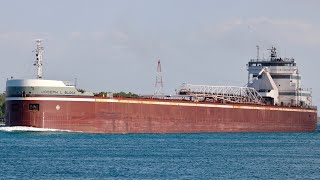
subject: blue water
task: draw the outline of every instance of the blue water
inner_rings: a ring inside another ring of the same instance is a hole
[[[136,134],[118,135],[96,134],[81,134],[61,132],[8,132],[0,131],[0,165],[1,179],[128,179],[320,179],[320,132],[308,133],[233,133],[189,134]]]

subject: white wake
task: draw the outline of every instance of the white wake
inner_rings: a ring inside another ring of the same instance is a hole
[[[21,131],[22,132],[71,132],[73,131],[65,130],[56,129],[42,128],[31,127],[23,126],[2,126],[4,127],[0,127],[0,131],[11,132],[17,132]]]

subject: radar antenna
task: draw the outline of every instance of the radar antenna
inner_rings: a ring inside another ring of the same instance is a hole
[[[156,81],[155,86],[155,90],[154,95],[161,95],[165,94],[163,92],[163,88],[162,73],[160,60],[158,60],[157,70]]]
[[[270,57],[271,61],[276,61],[277,60],[277,56],[276,49],[273,45],[271,49],[267,49],[270,50]]]
[[[36,52],[36,60],[34,64],[34,66],[37,66],[37,79],[41,79],[43,78],[42,73],[42,68],[43,62],[42,64],[43,51],[44,49],[41,44],[42,40],[41,39],[37,39],[36,41],[37,45],[37,49],[32,52]]]

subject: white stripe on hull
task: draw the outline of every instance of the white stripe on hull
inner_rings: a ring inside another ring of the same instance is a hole
[[[7,96],[6,101],[32,101],[30,100],[35,101],[75,101],[82,102],[80,101],[87,102],[95,102],[95,98],[74,98],[58,97],[8,97]]]

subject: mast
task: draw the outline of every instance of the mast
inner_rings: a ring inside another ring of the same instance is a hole
[[[259,55],[259,47],[260,49],[259,45],[256,45],[257,51],[257,60],[258,62],[260,58]]]
[[[43,58],[42,60],[43,56],[43,49],[44,49],[41,45],[42,40],[41,39],[37,39],[36,41],[37,45],[37,49],[35,50],[36,54],[36,60],[34,64],[34,66],[37,66],[37,79],[41,79],[43,78],[42,73],[42,67],[43,63],[42,62]]]
[[[160,59],[158,60],[157,69],[156,79],[155,88],[156,88],[154,94],[155,95],[161,95],[165,94],[163,92],[163,88],[162,73]]]

